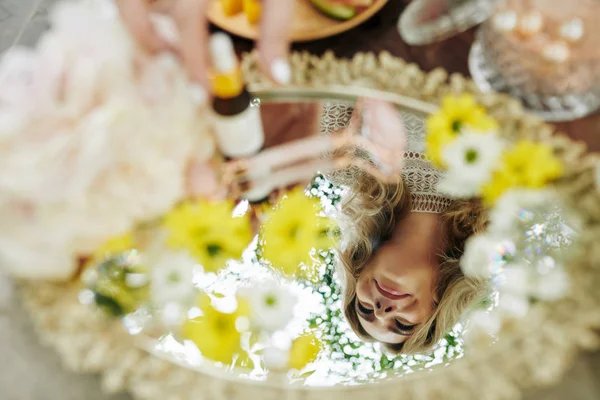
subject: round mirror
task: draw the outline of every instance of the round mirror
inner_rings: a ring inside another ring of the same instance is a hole
[[[152,340],[144,336],[144,345],[158,357],[174,358],[187,367],[210,373],[226,373],[245,379],[294,383],[311,386],[353,385],[366,383],[445,365],[463,355],[463,324],[459,317],[432,345],[417,344],[411,354],[405,354],[400,347],[430,316],[434,308],[432,295],[422,285],[435,286],[437,279],[429,264],[415,266],[427,277],[410,274],[410,261],[402,262],[402,257],[411,257],[408,248],[400,249],[398,266],[409,269],[409,273],[367,282],[363,299],[345,297],[348,290],[339,264],[343,242],[367,233],[353,230],[360,217],[356,213],[358,189],[337,172],[329,173],[316,169],[329,155],[323,153],[312,168],[310,163],[301,168],[308,169],[310,180],[272,193],[268,199],[257,204],[244,199],[230,206],[235,219],[250,216],[255,228],[251,236],[244,234],[247,247],[237,249],[236,257],[221,257],[218,253],[240,238],[224,237],[222,244],[207,243],[207,252],[224,265],[195,273],[193,278],[196,288],[212,296],[213,305],[204,307],[236,307],[226,301],[245,296],[257,311],[251,313],[249,322],[258,328],[240,337],[240,347],[230,360],[215,362],[212,347],[220,347],[221,343],[202,343],[208,333],[201,330],[188,334],[157,329]],[[341,135],[350,130],[352,134],[366,136],[372,127],[366,114],[370,99],[350,100],[329,95],[323,98],[299,98],[297,92],[276,91],[256,92],[256,106],[261,108],[268,148],[308,136]],[[393,111],[398,119],[395,134],[411,142],[405,157],[397,153],[398,160],[405,158],[413,206],[405,205],[405,212],[414,211],[416,218],[408,218],[407,227],[417,223],[425,227],[432,221],[438,222],[437,214],[451,203],[447,198],[426,192],[436,178],[423,160],[409,158],[424,151],[424,110],[400,104]],[[381,302],[390,303],[385,307],[402,307],[394,318],[380,315],[386,326],[381,328],[372,308]],[[145,315],[125,316],[126,327],[135,332],[141,329],[139,318],[146,324]],[[431,239],[428,234],[420,235],[409,228],[403,235],[411,245]],[[379,182],[372,175],[354,173],[353,178],[370,185]],[[364,328],[392,343],[389,349],[366,332]],[[411,293],[397,295],[396,285],[409,285]],[[186,313],[207,314],[198,304]],[[214,231],[228,224],[215,220]],[[358,171],[358,167],[350,167],[341,172]],[[391,103],[384,103],[383,113]],[[208,219],[199,214],[199,221]],[[414,296],[421,296],[416,304]],[[393,188],[405,187],[391,184]]]
[[[479,340],[501,343],[499,314],[524,319],[532,302],[560,298],[569,288],[569,279],[564,269],[577,229],[577,220],[553,191],[518,190],[503,196],[491,213],[486,201],[495,201],[493,190],[488,199],[472,198],[472,180],[460,181],[448,167],[456,156],[443,155],[444,164],[437,164],[431,138],[437,117],[445,112],[424,103],[380,92],[358,89],[323,91],[292,89],[255,90],[252,106],[260,109],[266,137],[265,148],[256,156],[243,160],[245,179],[239,200],[184,200],[160,219],[139,226],[133,231],[109,241],[88,260],[81,279],[88,286],[79,293],[80,302],[94,304],[123,321],[124,330],[136,337],[133,343],[158,357],[210,376],[270,384],[315,387],[366,384],[446,367],[468,354]],[[472,138],[464,145],[465,175],[478,158],[496,157],[507,144],[499,140],[481,144]],[[483,115],[464,123],[493,124],[491,117]],[[257,188],[270,190],[262,196],[252,195]],[[242,161],[226,161],[225,169]],[[386,147],[393,150],[392,159],[387,158]]]

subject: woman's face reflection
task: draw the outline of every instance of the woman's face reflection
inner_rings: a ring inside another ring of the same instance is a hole
[[[434,306],[434,292],[436,279],[436,263],[427,257],[419,257],[418,252],[411,251],[399,242],[392,240],[382,245],[362,272],[358,279],[356,289],[356,311],[360,322],[365,331],[377,341],[393,344],[405,342],[421,324],[425,323],[431,316]]]

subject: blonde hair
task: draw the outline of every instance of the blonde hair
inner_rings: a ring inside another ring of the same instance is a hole
[[[389,238],[396,223],[411,211],[411,196],[408,188],[400,177],[395,184],[383,184],[371,176],[357,169],[349,169],[330,177],[335,182],[349,188],[349,192],[342,201],[340,222],[343,236],[343,246],[338,252],[340,263],[338,270],[344,289],[343,305],[344,313],[351,327],[364,341],[375,341],[364,329],[359,321],[355,307],[356,295],[355,291],[357,279],[381,242]],[[446,239],[445,250],[438,270],[434,297],[439,300],[435,305],[431,317],[423,324],[402,344],[386,344],[385,349],[394,354],[403,353],[407,354],[422,353],[429,350],[452,329],[466,309],[474,302],[484,297],[486,285],[481,281],[465,277],[460,268],[459,260],[464,250],[465,241],[472,235],[483,230],[487,222],[483,207],[478,200],[456,200],[440,215],[442,222],[442,229]]]

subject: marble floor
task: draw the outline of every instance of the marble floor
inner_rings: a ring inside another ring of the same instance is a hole
[[[100,380],[97,376],[75,374],[65,371],[61,366],[61,361],[52,349],[43,346],[38,340],[33,330],[31,323],[18,302],[18,294],[13,291],[9,283],[0,276],[0,399],[5,400],[127,400],[131,398],[126,395],[109,395],[102,392]],[[47,27],[47,14],[49,7],[58,0],[0,0],[0,54],[16,43],[27,45],[34,44],[38,37]],[[586,355],[578,360],[571,371],[559,385],[539,391],[526,393],[525,400],[562,400],[567,398],[571,400],[600,400],[600,353]]]

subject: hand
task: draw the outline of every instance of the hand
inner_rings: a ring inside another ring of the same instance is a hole
[[[201,84],[209,94],[210,88],[208,76],[209,60],[207,45],[209,34],[206,14],[211,0],[117,0],[117,5],[126,24],[134,36],[148,51],[157,52],[170,50],[180,56],[190,75],[191,79]],[[260,38],[258,43],[261,65],[264,71],[276,82],[280,84],[287,84],[292,76],[287,60],[289,48],[289,28],[291,24],[292,11],[294,0],[262,0],[263,4]],[[169,44],[156,33],[150,17],[152,11],[170,15],[177,25],[180,41],[176,44]]]
[[[268,149],[303,138],[319,135],[320,131],[320,120],[322,109],[322,104],[316,102],[312,103],[268,103],[260,106],[265,136],[264,149]],[[211,161],[196,162],[192,161],[187,172],[187,196],[223,200],[227,194],[227,188],[223,187],[219,179],[220,172],[218,163]],[[284,152],[280,157],[287,162],[289,154]],[[291,182],[292,185],[306,182]],[[307,171],[309,175],[318,171]],[[281,188],[275,188],[275,192]]]

